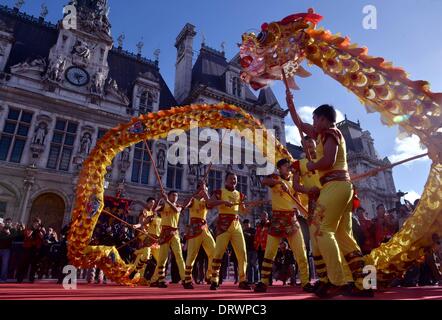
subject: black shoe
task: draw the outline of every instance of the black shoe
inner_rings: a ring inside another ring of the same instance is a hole
[[[159,287],[159,283],[157,280],[156,282],[152,282],[150,285],[150,287]]]
[[[323,283],[325,282],[320,282],[319,286],[315,293],[319,298],[331,298],[338,295],[342,294],[342,287],[336,286],[330,283],[331,282]]]
[[[263,293],[267,292],[267,285],[263,284],[265,283],[260,282],[255,286],[254,291],[254,292],[259,293]]]
[[[183,285],[184,289],[194,289],[194,285],[193,287],[192,283],[188,282],[190,283],[184,283],[183,281]]]
[[[313,292],[316,292],[316,289],[317,291],[320,286],[321,282],[322,281],[317,280],[319,281],[316,281],[313,285]]]
[[[215,282],[211,282],[210,290],[214,291],[218,290],[219,286],[219,284]]]
[[[161,288],[167,288],[168,287],[166,283],[164,282],[159,282],[158,287]]]
[[[347,289],[344,294],[345,296],[354,297],[358,297],[373,298],[374,296],[374,290],[372,289],[362,289],[362,290],[354,286],[355,287],[347,288]]]
[[[315,288],[315,286],[310,283],[308,283],[302,287],[303,291],[309,293],[313,293],[315,292],[317,288]]]
[[[252,290],[251,286],[245,281],[241,282],[240,281],[239,288],[239,289],[244,290]]]

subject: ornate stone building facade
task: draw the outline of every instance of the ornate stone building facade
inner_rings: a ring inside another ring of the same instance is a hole
[[[388,158],[380,159],[374,146],[374,141],[369,131],[364,131],[361,127],[359,121],[356,123],[349,120],[345,116],[345,120],[336,125],[341,131],[345,138],[347,147],[349,170],[352,175],[356,175],[364,173],[375,168],[391,164]],[[362,206],[367,212],[370,218],[374,217],[376,213],[376,206],[379,204],[384,204],[387,210],[394,208],[396,203],[399,199],[397,198],[396,189],[391,169],[379,173],[375,176],[367,178],[355,183]]]
[[[106,131],[143,113],[165,109],[179,104],[229,102],[244,108],[258,118],[269,128],[274,129],[284,143],[284,112],[270,89],[262,90],[257,98],[239,79],[240,68],[237,56],[228,61],[224,53],[202,45],[195,63],[193,63],[195,27],[188,23],[179,34],[175,44],[177,51],[175,91],[173,95],[161,75],[158,62],[143,58],[140,53],[134,54],[122,49],[122,39],[114,46],[106,1],[76,0],[78,17],[76,29],[66,28],[61,21],[56,25],[8,7],[0,6],[0,216],[28,223],[33,216],[40,216],[46,224],[58,229],[69,222],[75,196],[75,189],[82,163],[100,138]],[[115,158],[106,178],[106,194],[113,195],[120,191],[128,198],[141,201],[152,195],[158,195],[159,188],[145,146],[141,143],[125,150]],[[150,142],[164,184],[169,189],[175,189],[189,195],[195,187],[195,183],[205,170],[205,166],[171,165],[167,160],[168,141],[159,140]],[[240,189],[252,199],[267,197],[267,192],[254,177],[255,166],[232,165],[228,168],[238,173]],[[221,187],[227,166],[215,166],[209,177],[210,189]],[[135,216],[140,208],[135,206],[132,211]]]

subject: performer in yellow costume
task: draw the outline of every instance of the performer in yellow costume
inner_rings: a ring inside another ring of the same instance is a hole
[[[318,250],[314,235],[315,229],[311,227],[311,224],[319,195],[322,188],[319,175],[317,171],[313,172],[307,169],[308,159],[302,157],[302,159],[295,161],[292,166],[294,177],[293,179],[295,191],[299,192],[301,201],[304,207],[308,208],[308,220],[310,227],[310,239],[312,243],[312,251],[316,274],[320,280],[315,285],[315,290],[317,289],[321,281],[328,282],[327,270],[323,259]],[[306,136],[303,141],[303,145],[313,160],[317,158],[316,151],[316,145],[315,140],[308,136]],[[353,283],[353,277],[348,265],[343,256],[341,250],[341,259],[343,263],[343,269],[347,283]]]
[[[161,230],[161,218],[157,214],[155,206],[156,202],[154,198],[147,198],[145,207],[139,217],[139,223],[133,227],[139,229],[148,234],[140,237],[141,242],[140,249],[134,252],[136,258],[134,263],[136,270],[142,278],[141,280],[141,284],[148,284],[144,276],[148,260],[153,257],[157,263],[159,259],[159,249],[160,247],[158,243]]]
[[[212,264],[212,270],[213,270],[210,290],[217,290],[219,287],[219,275],[222,258],[230,241],[238,261],[239,277],[240,278],[239,289],[252,290],[246,280],[247,261],[246,246],[241,224],[239,220],[239,216],[240,212],[247,212],[244,203],[245,195],[236,190],[237,180],[237,176],[231,172],[226,172],[225,187],[220,190],[215,191],[208,203],[209,208],[218,207],[219,213],[216,234],[216,244],[214,256]]]
[[[192,280],[192,268],[201,246],[204,248],[208,258],[208,268],[206,276],[206,280],[210,281],[210,277],[212,273],[212,261],[215,250],[215,242],[211,233],[208,227],[206,219],[208,211],[207,206],[207,202],[209,198],[206,185],[201,181],[198,186],[199,193],[192,199],[189,205],[190,231],[186,236],[188,241],[185,275],[185,281],[184,288],[189,289],[193,289]]]
[[[165,202],[161,215],[161,232],[159,240],[160,248],[155,273],[151,280],[151,287],[167,288],[165,277],[165,268],[169,253],[169,248],[171,248],[175,258],[179,271],[180,277],[184,286],[185,269],[178,225],[179,219],[183,208],[177,204],[178,194],[176,191],[170,191],[167,195],[163,191],[163,198]]]
[[[312,245],[315,251],[320,253],[326,268],[328,279],[322,278],[315,293],[320,297],[325,297],[342,292],[342,288],[346,283],[343,265],[341,257],[344,256],[353,275],[356,285],[352,289],[351,294],[361,296],[372,297],[374,292],[370,289],[363,289],[364,267],[363,255],[352,234],[352,216],[354,192],[348,171],[345,140],[342,134],[336,127],[336,111],[332,106],[322,105],[313,112],[313,126],[300,121],[299,115],[295,120],[296,125],[310,136],[316,138],[317,148],[317,160],[312,161],[307,164],[307,169],[312,172],[318,171],[322,188],[314,212],[312,223],[313,232]]]
[[[272,208],[272,216],[268,233],[267,243],[261,271],[261,281],[255,288],[255,292],[266,292],[269,283],[269,279],[272,269],[273,261],[277,253],[278,248],[282,238],[286,238],[294,255],[300,271],[300,276],[303,289],[307,292],[313,292],[313,287],[309,281],[309,270],[307,257],[303,234],[296,216],[296,203],[294,199],[297,195],[293,187],[293,182],[290,170],[291,165],[289,159],[282,159],[277,164],[279,175],[275,174],[263,179],[262,184],[271,188]]]

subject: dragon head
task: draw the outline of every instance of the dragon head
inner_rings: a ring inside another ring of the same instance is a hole
[[[305,57],[305,48],[309,42],[309,36],[304,30],[315,28],[317,23],[322,20],[322,16],[314,13],[313,9],[309,9],[307,13],[300,13],[291,15],[278,22],[264,23],[259,34],[251,33],[245,33],[242,37],[242,43],[240,46],[240,62],[243,69],[241,76],[242,80],[250,84],[253,89],[257,90],[266,86],[274,80],[282,80],[282,70],[284,70],[289,82],[290,88],[298,89],[293,79],[295,75],[307,78],[311,74],[301,67],[300,64]]]

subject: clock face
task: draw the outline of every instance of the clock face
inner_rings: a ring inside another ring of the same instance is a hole
[[[87,71],[81,68],[77,67],[71,67],[67,69],[65,76],[69,83],[76,86],[83,86],[88,84],[90,80],[90,77]]]

